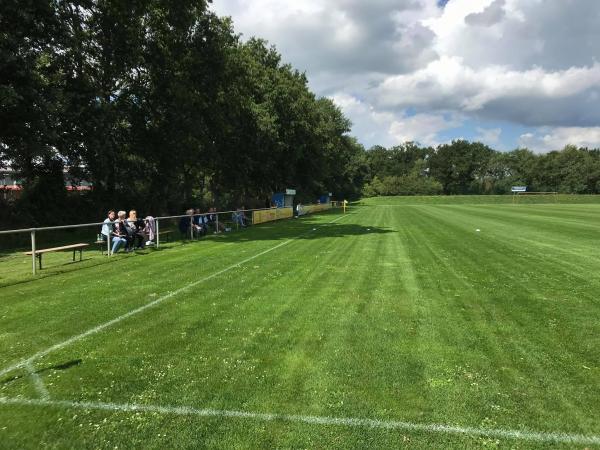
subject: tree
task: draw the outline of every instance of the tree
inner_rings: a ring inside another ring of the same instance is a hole
[[[51,0],[4,0],[0,12],[0,27],[2,34],[0,41],[0,113],[0,160],[5,164],[10,163],[27,185],[34,181],[45,160],[58,158],[56,149],[57,101],[59,90],[56,83],[58,69],[55,63],[56,50],[53,46],[53,40],[61,34],[61,24],[56,15],[56,3]]]
[[[462,140],[456,140],[449,144],[440,145],[429,160],[431,171],[431,175],[441,183],[445,194],[463,194],[478,193],[475,181],[482,178],[489,160],[495,152],[492,149],[481,143],[477,142],[472,143]]]

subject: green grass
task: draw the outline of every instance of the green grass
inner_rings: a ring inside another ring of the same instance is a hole
[[[455,195],[449,196],[445,195],[429,196],[412,196],[378,197],[366,199],[357,203],[360,205],[364,204],[372,206],[377,205],[416,205],[421,204],[425,205],[444,204],[452,205],[469,204],[574,204],[600,203],[600,195],[568,194],[544,195],[519,195],[517,198],[510,194],[504,195]]]
[[[84,263],[64,264],[70,255],[56,255],[38,279],[26,274],[31,262],[21,255],[6,255],[0,267],[0,370],[49,347],[197,281],[197,285],[116,324],[37,359],[33,364],[36,377],[21,367],[0,377],[0,397],[37,399],[41,394],[34,381],[39,376],[53,400],[182,407],[339,418],[356,418],[477,428],[600,435],[600,256],[600,204],[486,204],[477,196],[470,204],[463,198],[442,202],[399,198],[367,199],[342,219],[334,213],[263,225],[240,232],[184,244],[176,242],[159,251],[109,258],[92,255]],[[394,429],[215,416],[205,417],[158,412],[111,411],[58,405],[0,404],[0,448],[132,448],[254,448],[258,447],[297,448],[582,448],[588,446],[422,430]],[[200,280],[269,249],[273,250],[207,280]]]

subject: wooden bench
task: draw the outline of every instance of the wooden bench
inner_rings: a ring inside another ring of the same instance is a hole
[[[80,262],[82,259],[82,253],[83,249],[89,246],[91,244],[83,243],[74,244],[65,246],[36,250],[35,252],[35,256],[38,260],[39,264],[39,269],[42,270],[42,255],[46,253],[57,252],[62,251],[73,250],[73,261],[75,261],[75,255],[76,251],[79,251],[80,257]],[[31,256],[33,252],[29,251],[24,254]]]

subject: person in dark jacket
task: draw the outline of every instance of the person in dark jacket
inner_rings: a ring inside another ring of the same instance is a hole
[[[128,220],[127,218],[126,225],[128,228],[128,233],[132,240],[132,244],[135,248],[139,249],[143,249],[145,245],[146,240],[146,236],[144,230],[145,225],[143,219],[138,219],[136,210],[130,210]]]
[[[192,224],[192,218],[194,211],[193,209],[190,209],[186,211],[186,216],[182,217],[181,218],[178,226],[179,230],[185,239],[186,238],[190,236],[190,228]]]

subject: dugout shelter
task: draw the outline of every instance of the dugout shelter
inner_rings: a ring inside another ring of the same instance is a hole
[[[296,194],[296,189],[286,189],[285,192],[273,194],[272,198],[272,202],[279,208],[290,207],[294,207],[294,198]]]

